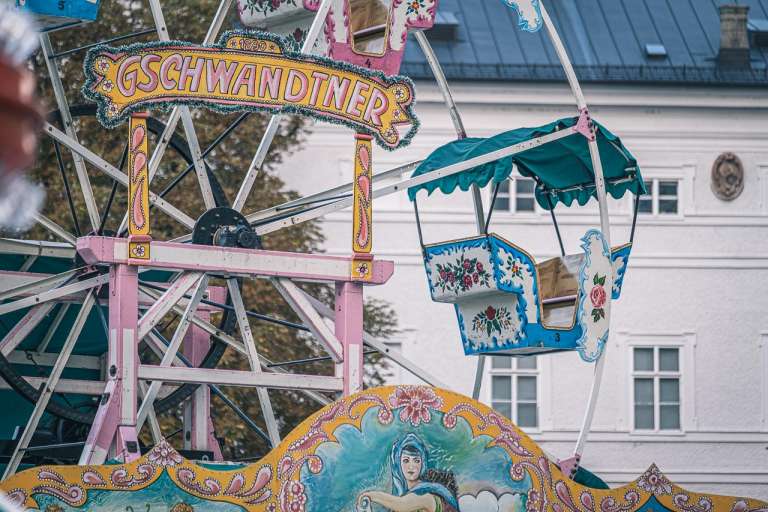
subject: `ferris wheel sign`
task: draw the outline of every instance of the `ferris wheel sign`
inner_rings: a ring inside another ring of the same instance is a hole
[[[220,112],[245,111],[266,111],[303,114],[320,120],[347,125],[359,132],[370,133],[383,148],[395,149],[408,143],[419,126],[413,112],[414,88],[409,79],[402,76],[391,77],[353,65],[291,51],[288,43],[280,37],[260,32],[230,31],[223,35],[218,45],[204,46],[181,42],[150,42],[121,47],[98,46],[89,51],[85,66],[86,82],[82,93],[98,103],[100,120],[106,127],[114,127],[125,121],[131,114],[156,107],[165,108],[176,105],[204,106]]]

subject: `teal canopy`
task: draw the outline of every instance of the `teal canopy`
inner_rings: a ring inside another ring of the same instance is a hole
[[[449,195],[458,187],[465,192],[474,184],[484,188],[490,181],[497,183],[509,178],[515,164],[521,175],[537,180],[535,195],[540,207],[547,209],[554,208],[558,201],[570,207],[574,200],[583,205],[596,194],[594,183],[594,174],[587,140],[581,133],[574,133],[557,140],[451,175],[409,188],[409,197],[413,202],[418,191],[425,188],[430,195],[436,188]],[[574,126],[579,119],[575,117],[562,119],[537,128],[521,128],[502,133],[489,138],[466,138],[449,143],[432,152],[414,171],[413,177],[523,142]],[[647,193],[636,160],[617,137],[596,121],[598,146],[608,193],[617,199],[623,196],[628,190],[637,195]]]

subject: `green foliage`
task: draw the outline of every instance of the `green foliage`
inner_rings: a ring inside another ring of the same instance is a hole
[[[51,139],[43,138],[40,145],[38,163],[29,173],[48,190],[43,213],[72,233],[79,227],[83,235],[92,231],[70,152],[62,147],[61,152],[75,210],[73,219]],[[58,52],[153,27],[152,17],[147,2],[103,0],[97,21],[80,29],[60,31],[51,35],[54,51]],[[205,159],[229,201],[233,200],[269,120],[265,114],[252,114]],[[283,121],[244,209],[249,212],[297,198],[297,194],[286,189],[283,181],[271,171],[289,154],[300,149],[308,130],[305,120],[290,116]],[[306,333],[270,323],[252,320],[252,329],[260,354],[273,361],[287,361],[323,356],[325,351]],[[170,38],[203,41],[218,1],[163,0],[162,4]],[[223,440],[225,456],[231,459],[257,456],[266,452],[266,445],[218,399],[212,398],[216,435]],[[114,165],[119,167],[128,129],[124,126],[109,130],[98,124],[94,116],[76,117],[75,125],[80,141],[92,151]],[[296,322],[300,321],[267,280],[246,280],[243,284],[243,296],[247,309]],[[323,238],[317,223],[305,223],[267,235],[262,242],[267,249],[303,252],[319,251]],[[283,435],[321,406],[300,392],[269,391]],[[193,170],[164,198],[195,219],[205,211],[196,176]],[[185,147],[183,129],[180,122],[176,131],[181,151],[169,147],[152,184],[152,191],[159,193],[189,164],[182,156]],[[201,149],[207,148],[239,115],[220,115],[203,109],[192,111]],[[84,51],[60,59],[61,75],[70,106],[86,103],[80,92],[83,82],[82,64]],[[369,301],[365,309],[365,327],[383,340],[395,333],[397,320],[393,311],[385,302]],[[168,240],[187,233],[187,229],[157,210],[152,209],[152,235],[154,239]],[[266,430],[254,388],[229,388],[224,391]],[[86,163],[100,215],[107,209],[113,181]],[[106,232],[116,232],[127,209],[126,190],[119,185],[105,225]],[[43,60],[38,54],[34,63],[41,96],[53,111],[56,103]],[[334,367],[328,360],[284,367],[291,371],[333,375]],[[371,384],[381,384],[383,362],[373,356],[366,363],[367,382]],[[220,367],[246,369],[247,363],[240,355],[229,349],[220,363]],[[160,418],[164,434],[169,436],[180,424],[180,410]],[[306,288],[329,303],[334,293],[318,286]],[[35,239],[55,239],[47,232],[36,226],[26,237]],[[177,322],[169,314],[164,333],[170,337]],[[232,28],[236,14],[233,9],[221,29]],[[154,111],[151,116],[164,122],[168,113]],[[128,42],[149,41],[157,38],[150,34]],[[150,138],[150,152],[156,147],[159,133]],[[174,443],[181,447],[181,436],[174,436]],[[149,441],[146,428],[142,439]]]

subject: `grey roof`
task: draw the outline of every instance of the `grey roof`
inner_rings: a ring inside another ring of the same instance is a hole
[[[768,85],[768,48],[754,45],[751,51],[751,69],[726,69],[717,67],[720,32],[718,5],[725,3],[749,5],[749,20],[768,20],[768,0],[586,0],[547,0],[546,5],[571,58],[580,80],[596,82],[633,82]],[[447,77],[454,80],[506,80],[547,81],[564,79],[557,57],[544,29],[533,34],[517,29],[517,14],[499,0],[440,0],[438,13],[453,15],[458,21],[457,37],[447,40],[428,35]],[[407,45],[401,73],[416,79],[433,77],[415,40]],[[645,45],[664,45],[667,57],[648,57]]]

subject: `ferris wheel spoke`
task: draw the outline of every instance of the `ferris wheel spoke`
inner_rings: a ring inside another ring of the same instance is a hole
[[[262,166],[268,154],[269,149],[277,132],[283,115],[277,114],[272,116],[244,178],[232,207],[237,211],[241,211],[245,204]],[[323,0],[316,13],[300,50],[303,54],[311,54],[323,27],[327,16],[332,4],[333,0]]]
[[[0,305],[0,315],[2,315],[25,308],[39,305],[59,299],[70,298],[74,295],[86,290],[109,283],[109,274],[103,274],[94,277],[62,286],[11,302]]]
[[[46,33],[40,33],[40,40],[43,54],[51,81],[55,97],[61,116],[61,120],[67,135],[77,142],[77,137],[59,71],[49,37]],[[84,199],[91,226],[95,232],[98,228],[100,216],[88,174],[82,156],[72,150],[72,155],[76,172]]]
[[[125,187],[128,187],[128,178],[126,174],[119,170],[66,134],[62,132],[49,123],[45,123],[45,131],[55,139],[72,150],[78,153],[86,160],[98,169]],[[190,217],[154,193],[150,191],[149,196],[150,203],[154,205],[169,216],[190,230],[194,227],[195,221]],[[98,221],[95,226],[98,228]]]
[[[39,275],[38,273],[39,278],[35,278],[27,275],[15,282],[23,283],[12,288],[4,289],[5,283],[14,283],[7,275],[5,281],[0,284],[0,301],[23,295],[35,294],[53,289],[74,277],[78,272],[82,271],[82,266],[81,268],[70,270],[59,274],[51,275]]]
[[[204,275],[200,272],[187,272],[179,276],[162,295],[157,296],[154,304],[145,313],[138,322],[137,333],[137,340],[141,341],[158,323],[184,296]]]
[[[204,294],[207,290],[208,282],[208,278],[206,274],[197,274],[197,279],[193,280],[197,285],[191,299],[188,300],[186,307],[172,338],[171,343],[165,352],[159,364],[160,367],[170,367],[192,322],[191,317],[197,309]],[[137,419],[137,430],[140,430],[150,411],[159,392],[162,385],[162,381],[153,381],[146,393],[139,409]]]
[[[35,328],[40,324],[54,307],[55,303],[51,302],[38,305],[30,309],[0,341],[0,353],[4,356],[6,356],[16,349],[30,333]]]
[[[91,290],[86,297],[83,304],[54,364],[44,386],[41,391],[40,396],[34,408],[31,416],[16,446],[3,475],[3,480],[15,473],[22,460],[25,450],[30,442],[40,420],[45,411],[64,370],[89,314],[96,301],[95,295]]]
[[[251,371],[257,373],[261,373],[262,369],[256,345],[251,329],[239,286],[236,279],[227,279],[227,285],[235,312],[236,319],[241,335],[243,342],[248,353],[248,357]],[[280,441],[280,434],[271,401],[267,389],[263,387],[257,387],[257,393],[270,440],[273,447],[277,446]]]
[[[47,230],[60,238],[74,247],[76,244],[76,238],[66,230],[44,215],[39,212],[35,214],[35,221],[45,228]]]

